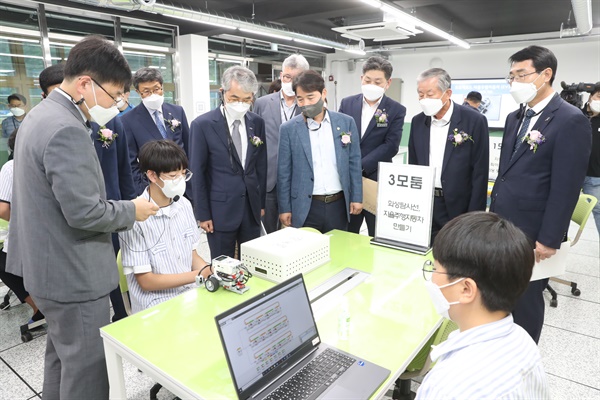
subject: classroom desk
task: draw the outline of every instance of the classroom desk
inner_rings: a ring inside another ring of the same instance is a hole
[[[305,275],[306,286],[309,291],[346,268],[350,267],[371,274],[366,280],[343,295],[347,300],[351,319],[349,336],[345,341],[338,337],[339,296],[333,299],[325,297],[313,304],[321,340],[393,371],[372,398],[381,397],[402,372],[441,323],[441,318],[436,313],[424,287],[421,268],[425,257],[369,244],[369,237],[340,231],[331,231],[331,261]],[[110,384],[110,399],[122,399],[126,397],[122,358],[126,359],[173,393],[183,399],[237,399],[214,320],[214,316],[271,287],[275,284],[258,278],[252,278],[249,283],[250,290],[242,295],[220,289],[212,294],[201,288],[188,291],[180,296],[102,328],[100,333],[103,338]]]

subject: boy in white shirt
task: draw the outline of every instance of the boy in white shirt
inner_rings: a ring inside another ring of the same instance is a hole
[[[510,311],[529,284],[535,259],[532,245],[524,233],[508,221],[493,213],[473,212],[459,216],[444,226],[436,238],[433,248],[434,263],[427,262],[423,269],[426,285],[436,309],[441,315],[451,319],[458,325],[459,329],[450,334],[448,340],[435,347],[430,354],[432,360],[437,363],[424,379],[415,399],[550,399],[549,389],[538,348],[526,331],[514,323]]]
[[[133,312],[138,312],[174,297],[194,287],[196,277],[200,274],[206,278],[210,275],[210,266],[196,253],[195,246],[201,236],[189,201],[183,197],[187,183],[192,174],[187,168],[188,162],[185,152],[172,140],[160,140],[146,143],[141,149],[138,156],[140,169],[147,177],[149,184],[141,196],[147,198],[161,208],[156,215],[142,222],[136,222],[133,229],[119,234],[123,267],[124,272],[127,277]]]

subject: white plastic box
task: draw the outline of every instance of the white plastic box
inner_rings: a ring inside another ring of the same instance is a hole
[[[241,244],[241,260],[253,275],[275,282],[279,283],[299,273],[306,273],[330,261],[330,236],[291,227],[277,231],[265,236]]]

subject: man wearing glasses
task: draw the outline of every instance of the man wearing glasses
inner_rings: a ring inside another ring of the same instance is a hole
[[[138,195],[142,193],[149,183],[139,169],[138,154],[141,147],[148,141],[168,139],[172,140],[180,146],[189,155],[188,149],[189,129],[186,114],[182,107],[164,102],[163,78],[159,70],[155,68],[144,67],[137,70],[133,76],[132,83],[136,91],[140,96],[143,102],[132,110],[121,116],[128,143],[132,170],[136,190]],[[185,194],[190,194],[189,187]]]
[[[194,174],[192,180],[194,212],[201,228],[206,231],[212,258],[224,255],[234,258],[236,245],[259,237],[261,217],[264,213],[267,169],[267,156],[264,120],[260,117],[249,111],[258,85],[255,75],[251,70],[240,66],[233,66],[225,71],[222,78],[222,106],[200,116],[192,122],[190,132],[190,169]]]
[[[508,115],[505,125],[498,174],[492,193],[490,210],[509,220],[522,229],[531,241],[538,262],[553,256],[564,240],[584,179],[590,154],[591,142],[591,125],[580,110],[564,101],[552,88],[557,68],[557,59],[551,51],[539,46],[530,46],[510,56],[510,72],[507,80],[511,85],[510,93],[522,108]],[[544,305],[543,292],[547,285],[548,278],[531,282],[513,310],[514,321],[520,325],[538,342],[542,329],[544,317]]]

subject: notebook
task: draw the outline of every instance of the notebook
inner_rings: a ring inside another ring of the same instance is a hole
[[[335,348],[321,342],[302,275],[297,275],[215,317],[216,322],[238,399],[368,399],[389,376],[390,371],[361,358]]]

